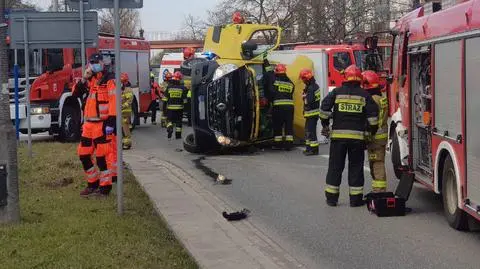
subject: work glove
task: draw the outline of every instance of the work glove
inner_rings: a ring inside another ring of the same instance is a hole
[[[110,126],[107,126],[105,129],[106,135],[112,135],[114,131],[114,128]]]
[[[323,127],[321,131],[321,135],[323,135],[325,137],[329,138],[330,134],[330,129],[327,125],[326,127]]]

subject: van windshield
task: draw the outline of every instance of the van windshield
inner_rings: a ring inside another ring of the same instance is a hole
[[[251,37],[250,40],[257,44],[257,49],[253,52],[255,57],[273,48],[277,44],[278,36],[278,31],[275,29],[268,29],[264,30],[259,30],[254,32]]]
[[[360,68],[363,71],[367,70],[371,70],[377,72],[382,71],[383,69],[382,61],[380,55],[377,53],[368,53],[367,51],[361,50],[355,50],[354,53],[356,66]]]

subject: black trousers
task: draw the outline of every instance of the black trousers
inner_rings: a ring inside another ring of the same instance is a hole
[[[166,101],[162,101],[162,118],[166,120],[168,115],[166,114],[168,114],[167,107],[167,103]]]
[[[150,104],[148,110],[151,111],[151,119],[152,123],[155,123],[156,121],[157,108],[157,104],[156,100],[153,100]],[[146,116],[145,119],[146,121]]]
[[[293,143],[293,127],[294,107],[289,105],[287,106],[273,106],[272,116],[273,124],[274,138],[275,142],[282,143],[283,141],[283,137],[282,130],[284,130],[285,135],[285,139],[288,144]]]
[[[363,199],[364,173],[364,162],[366,145],[364,141],[349,139],[332,139],[330,146],[329,161],[329,165],[326,180],[326,185],[325,192],[327,200],[334,201],[338,201],[339,193],[339,187],[341,183],[346,158],[348,153],[348,177],[350,200],[351,201],[355,202]]]
[[[314,116],[312,117],[308,117],[306,118],[305,127],[305,136],[307,151],[312,150],[318,150],[319,144],[317,138],[317,125],[319,117],[318,116]]]
[[[175,127],[175,134],[177,139],[181,138],[182,130],[182,128],[183,110],[167,110],[167,119],[168,123],[167,124],[167,128],[168,138],[171,138],[174,129]]]

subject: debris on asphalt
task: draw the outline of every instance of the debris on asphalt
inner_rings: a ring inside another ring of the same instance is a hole
[[[225,211],[222,212],[223,217],[229,221],[235,221],[242,220],[248,217],[248,216],[250,212],[249,210],[244,208],[243,210],[235,212],[229,213],[228,213]]]
[[[218,173],[217,173],[210,168],[206,166],[203,162],[206,158],[205,157],[201,157],[194,160],[192,161],[195,163],[195,167],[200,170],[204,172],[204,174],[208,176],[214,180],[214,184],[217,184],[228,185],[232,183],[232,179],[228,179],[224,176]]]
[[[178,148],[174,150],[177,152],[183,152],[183,149]]]
[[[228,185],[232,183],[232,180],[230,179],[228,179],[224,176],[220,174],[218,174],[216,181],[217,184]]]

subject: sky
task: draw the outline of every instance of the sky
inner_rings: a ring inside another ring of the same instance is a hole
[[[214,8],[221,0],[143,0],[144,6],[140,11],[142,24],[142,28],[146,31],[166,31],[166,32],[183,30],[182,29],[184,18],[188,14],[205,19],[207,15],[207,10]],[[27,2],[33,3],[45,8],[51,4],[52,0],[28,0]]]
[[[205,19],[207,15],[207,10],[214,8],[218,2],[222,2],[219,0],[144,0],[144,8],[139,12],[141,13],[142,27],[147,31],[175,31],[182,30],[185,15],[191,14]]]

